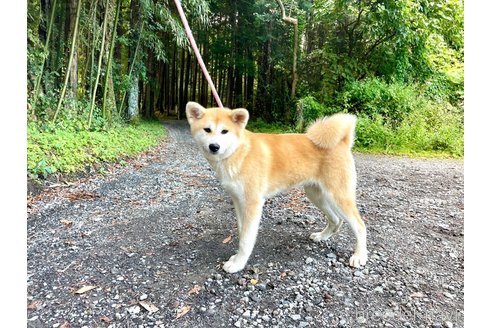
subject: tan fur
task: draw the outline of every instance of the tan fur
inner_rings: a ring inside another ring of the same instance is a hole
[[[357,267],[366,263],[367,259],[365,226],[358,212],[355,199],[356,177],[354,161],[351,152],[354,136],[355,116],[347,114],[337,114],[317,121],[308,129],[307,134],[275,134],[253,133],[245,129],[249,115],[245,109],[234,110],[215,108],[206,109],[196,103],[189,102],[186,111],[192,134],[226,190],[232,197],[238,219],[238,227],[240,240],[238,253],[230,258],[224,265],[224,270],[228,272],[236,272],[243,269],[253,249],[265,199],[294,186],[303,186],[309,199],[327,216],[328,226],[321,232],[312,234],[310,238],[316,241],[325,240],[338,231],[343,221],[347,221],[358,239],[354,254],[350,260],[350,265]],[[214,155],[208,148],[212,144],[219,146],[221,150]],[[210,129],[210,133],[203,130]]]

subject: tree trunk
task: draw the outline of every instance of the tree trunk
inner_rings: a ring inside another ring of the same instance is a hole
[[[192,55],[189,53],[188,52],[186,62],[186,66],[184,92],[184,103],[188,102],[189,101],[188,97],[189,87],[190,69],[191,63],[191,59]]]
[[[77,99],[78,83],[78,48],[79,47],[75,46],[73,52],[72,56],[73,56],[71,65],[70,66],[70,76],[69,80],[70,90],[70,95],[73,99]],[[79,14],[77,12],[79,11],[78,0],[71,0],[69,5],[70,17],[70,27],[71,35],[75,34],[75,25],[78,24],[78,18]]]
[[[192,95],[191,99],[192,101],[196,101],[197,99],[196,93],[197,89],[198,71],[198,62],[199,61],[195,60],[194,61],[193,77],[191,89],[192,91]]]
[[[111,119],[112,113],[116,107],[115,101],[114,90],[112,80],[112,64],[113,52],[115,43],[117,27],[121,5],[122,0],[117,0],[117,3],[111,38],[111,42],[109,52],[106,68],[104,87],[103,96],[102,112],[105,118]],[[110,103],[108,109],[107,98],[108,86],[110,83]]]
[[[45,63],[48,56],[48,53],[49,43],[51,35],[54,18],[54,15],[56,7],[56,1],[58,0],[54,0],[52,7],[46,39],[43,51],[43,57],[41,66],[40,71],[36,79],[36,80],[32,105],[32,112],[35,113],[35,108],[37,100],[39,93],[39,89],[41,82],[44,70]]]
[[[142,22],[139,31],[138,37],[137,44],[134,51],[133,56],[132,62],[130,67],[128,75],[131,80],[132,81],[133,81],[132,77],[133,71],[138,54],[141,37],[145,21],[142,20]],[[125,102],[126,94],[126,90],[123,94],[121,101],[119,110],[118,111],[120,116],[122,116],[122,109]],[[128,117],[130,120],[135,118],[132,115],[138,115],[138,110],[135,114],[135,111],[128,108]],[[138,105],[138,76],[136,73],[137,80],[137,84],[136,88],[133,86],[130,87],[130,90],[137,90],[137,99],[136,101]],[[130,106],[130,98],[129,100],[129,108]],[[130,83],[134,83],[136,82],[132,82]]]
[[[139,84],[139,80],[137,75],[135,74],[132,78],[129,92],[128,101],[128,116],[130,121],[134,119],[138,116],[138,104]]]
[[[61,105],[63,101],[65,94],[68,82],[72,60],[77,38],[78,26],[79,21],[81,4],[81,0],[78,0],[78,4],[77,9],[76,18],[73,36],[72,41],[71,50],[69,55],[69,59],[68,66],[66,71],[65,80],[61,93],[57,107],[56,111],[53,118],[53,122],[55,122],[58,114],[61,108]]]
[[[181,50],[180,68],[179,89],[179,103],[178,107],[179,115],[180,117],[184,117],[185,112],[185,108],[184,101],[185,101],[184,96],[184,83],[185,63],[185,49]]]
[[[176,91],[175,87],[177,84],[177,80],[176,82],[177,77],[176,70],[176,57],[177,47],[178,46],[174,45],[173,54],[172,66],[171,81],[170,103],[171,110],[175,113],[176,99]]]
[[[285,11],[283,4],[281,0],[276,0],[281,10],[282,20],[288,24],[293,25],[294,31],[294,44],[293,53],[292,76],[291,93],[290,97],[291,101],[294,101],[295,97],[297,81],[298,77],[297,76],[297,51],[299,42],[298,37],[298,20],[292,17],[286,16]],[[286,111],[286,117],[287,121],[291,121],[292,111],[290,110],[290,106],[287,106]]]
[[[95,101],[98,84],[101,70],[102,60],[104,54],[104,50],[106,31],[108,17],[109,9],[109,0],[106,0],[104,20],[103,23],[103,27],[101,44],[99,56],[98,65],[96,76],[96,79],[94,83],[93,92],[91,102],[90,111],[89,115],[88,128],[92,127],[91,126],[92,119],[95,105]]]

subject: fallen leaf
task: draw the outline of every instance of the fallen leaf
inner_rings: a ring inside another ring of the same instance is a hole
[[[105,317],[104,315],[100,317],[100,320],[107,323],[111,322],[111,319],[106,316]]]
[[[41,301],[37,300],[36,300],[32,302],[27,306],[28,311],[29,310],[37,310],[40,306],[42,303]]]
[[[93,289],[98,288],[95,286],[87,285],[89,286],[84,286],[79,289],[74,293],[78,294],[82,294]]]
[[[251,279],[250,282],[253,286],[257,284],[258,281],[255,279]]]
[[[144,301],[139,301],[139,304],[144,308],[150,313],[153,313],[158,311],[160,309],[151,303]]]
[[[231,235],[229,236],[222,241],[223,244],[227,244],[230,243],[233,237],[233,235]]]
[[[72,224],[74,222],[65,219],[61,219],[60,222],[65,225],[68,226]]]
[[[67,195],[67,198],[73,201],[80,200],[86,200],[93,199],[99,197],[97,194],[90,192],[85,191],[81,191],[79,192],[75,192]]]
[[[188,305],[187,305],[183,307],[177,311],[176,319],[178,319],[187,314],[191,309],[192,308]]]
[[[198,294],[200,292],[201,288],[200,286],[196,285],[187,293],[190,295],[194,294]]]
[[[287,272],[285,270],[284,272],[281,272],[280,276],[282,277],[280,278],[285,278],[287,276]]]
[[[61,325],[60,324],[59,328],[70,328],[71,326],[69,322],[67,321],[66,321]]]

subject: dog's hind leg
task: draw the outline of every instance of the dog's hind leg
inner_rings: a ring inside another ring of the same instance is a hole
[[[345,194],[334,194],[334,200],[336,204],[333,209],[336,213],[346,221],[349,225],[356,237],[356,245],[355,250],[349,261],[350,266],[357,267],[365,265],[367,261],[366,227],[360,215],[355,202],[355,197],[350,197]]]
[[[264,201],[263,199],[250,199],[246,198],[243,202],[237,202],[240,209],[236,212],[242,216],[238,219],[239,241],[239,251],[234,255],[223,265],[223,269],[227,272],[232,273],[238,272],[244,268],[252,252],[254,247],[262,213]]]
[[[323,194],[323,192],[319,186],[315,185],[306,185],[304,189],[309,200],[324,213],[328,221],[326,226],[323,231],[311,234],[309,238],[317,242],[329,239],[333,235],[337,233],[342,226],[343,222],[332,209],[333,205],[330,205],[329,200]]]

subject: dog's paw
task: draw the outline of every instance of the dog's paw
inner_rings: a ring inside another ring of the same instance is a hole
[[[245,267],[246,263],[237,258],[237,255],[234,255],[230,257],[230,259],[226,262],[225,262],[223,266],[223,270],[229,273],[234,273],[240,271]]]
[[[350,259],[349,261],[349,265],[353,267],[358,268],[365,265],[367,262],[367,254],[353,254]]]
[[[324,241],[329,239],[333,234],[326,234],[323,232],[316,232],[318,233],[313,233],[310,235],[310,239],[316,242]]]

